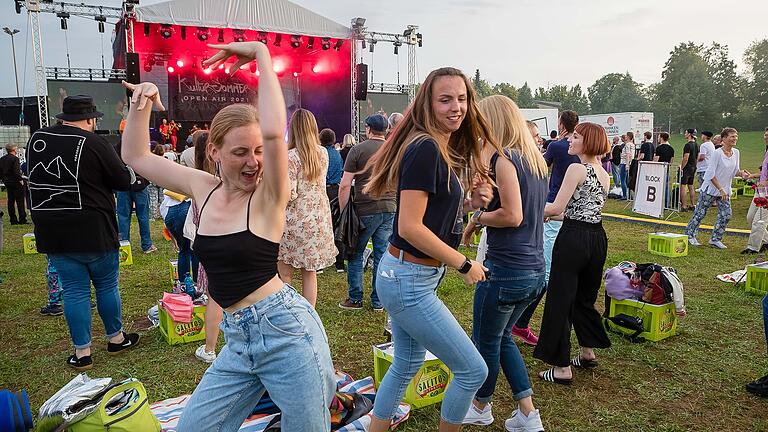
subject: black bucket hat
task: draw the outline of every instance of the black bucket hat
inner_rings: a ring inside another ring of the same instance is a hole
[[[99,112],[93,102],[93,98],[86,95],[67,96],[63,102],[62,113],[56,115],[56,118],[66,121],[76,121],[94,118],[99,118],[103,117],[103,113]]]

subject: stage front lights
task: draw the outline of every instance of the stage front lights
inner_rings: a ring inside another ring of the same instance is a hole
[[[182,26],[180,29],[180,35],[182,40],[186,40],[186,27]]]
[[[343,40],[342,39],[338,39],[335,44],[334,49],[339,52],[343,44]]]
[[[246,38],[244,30],[233,30],[233,40],[236,42],[243,42],[247,39]]]
[[[281,45],[282,35],[280,34],[276,34],[274,44],[274,46],[280,47]]]
[[[210,33],[207,27],[198,27],[197,34],[197,39],[202,42],[207,42],[210,37]]]
[[[217,42],[222,43],[226,42],[225,41],[224,36],[224,31],[223,29],[219,29],[218,32]]]
[[[310,37],[308,38],[307,49],[313,49],[314,47],[315,38],[314,37]]]
[[[176,65],[180,68],[184,67],[185,64],[183,60],[177,60]]]
[[[152,66],[152,65],[147,62],[143,66],[144,71],[147,72],[151,72],[153,67]]]
[[[321,41],[321,46],[322,50],[326,50],[330,49],[331,44],[330,39],[331,38],[324,37]]]
[[[105,31],[105,27],[106,17],[102,15],[99,15],[95,17],[95,19],[98,23],[98,27],[99,33],[104,33]]]
[[[259,31],[257,34],[257,41],[258,41],[266,45],[268,41],[268,34],[267,32]]]
[[[60,19],[61,30],[67,30],[68,26],[67,19],[70,18],[70,14],[67,12],[60,12],[56,14]]]
[[[167,68],[167,72],[169,73],[173,73],[175,72],[175,68],[172,66],[168,66]]]
[[[144,35],[145,37],[149,36],[150,32],[150,24],[148,23],[144,23],[143,30]]]
[[[211,68],[206,68],[203,70],[204,74],[209,75],[212,73],[212,72]]]
[[[402,42],[398,41],[397,41],[393,43],[394,47],[394,54],[397,55],[399,54],[399,47],[402,46]]]
[[[301,36],[299,35],[292,35],[291,38],[291,44],[292,48],[299,48],[301,45]]]
[[[172,26],[168,24],[163,24],[159,30],[159,34],[165,39],[167,39],[171,38],[174,33],[174,30]]]
[[[370,53],[374,53],[375,49],[376,40],[371,40],[370,42],[369,49]]]

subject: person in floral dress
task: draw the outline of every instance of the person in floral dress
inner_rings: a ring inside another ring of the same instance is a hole
[[[300,269],[302,274],[302,294],[314,307],[317,297],[317,279],[316,270],[324,268],[333,264],[338,251],[334,244],[334,236],[329,202],[325,190],[325,180],[329,162],[327,152],[320,146],[318,129],[314,114],[301,108],[292,115],[289,128],[289,175],[291,188],[289,204],[286,209],[286,226],[280,245],[278,259],[278,269],[281,279],[286,283],[290,283],[295,270]]]

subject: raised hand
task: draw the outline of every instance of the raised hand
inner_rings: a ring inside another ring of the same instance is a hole
[[[147,101],[151,101],[153,106],[154,106],[160,111],[166,111],[161,101],[158,87],[154,84],[149,82],[145,82],[138,84],[132,84],[122,80],[123,87],[133,92],[131,99],[131,105],[138,103],[137,110],[140,111],[145,108]]]
[[[209,44],[207,47],[221,50],[213,56],[202,63],[203,67],[209,67],[214,68],[223,63],[232,56],[237,56],[237,61],[230,69],[230,77],[243,65],[255,60],[259,49],[266,49],[266,47],[262,42],[231,42],[227,44]]]

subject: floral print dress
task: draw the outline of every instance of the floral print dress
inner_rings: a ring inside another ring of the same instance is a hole
[[[326,151],[318,151],[321,156],[322,174],[317,182],[313,183],[308,182],[303,174],[299,154],[295,148],[288,151],[291,194],[286,210],[286,221],[284,233],[280,243],[278,259],[283,262],[293,267],[308,270],[319,270],[334,264],[338,251],[334,243],[334,236],[329,202],[325,189],[325,179],[328,166],[328,156]]]

